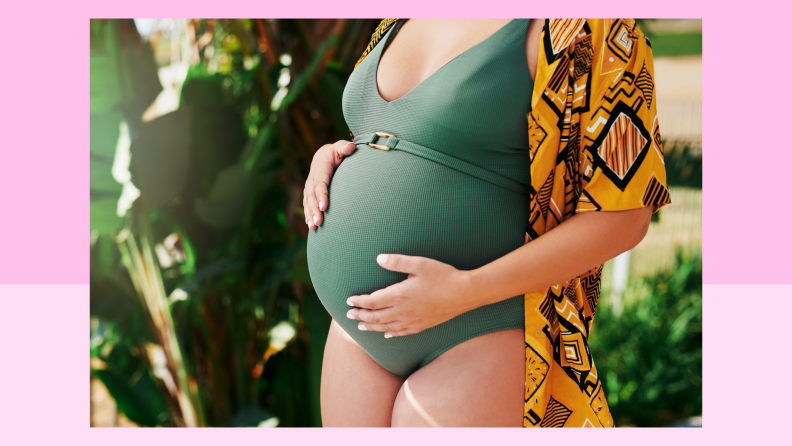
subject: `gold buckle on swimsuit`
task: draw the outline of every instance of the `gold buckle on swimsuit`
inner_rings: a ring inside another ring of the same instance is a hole
[[[389,146],[370,143],[368,145],[373,148],[386,151],[391,149]],[[381,137],[395,137],[395,135],[389,133],[383,132],[375,132],[375,134]]]

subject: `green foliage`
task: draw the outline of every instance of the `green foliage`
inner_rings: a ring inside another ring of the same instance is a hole
[[[672,143],[668,143],[664,141],[663,143],[665,159],[665,164],[667,176],[667,184],[670,186],[679,186],[702,190],[702,156],[700,152],[693,151],[691,147],[687,145],[679,145]]]
[[[667,19],[636,19],[637,25],[649,40],[652,47],[653,57],[670,57],[694,55],[702,55],[702,31],[696,31],[673,32],[665,31],[652,31],[652,25]]]
[[[148,367],[141,359],[136,348],[132,344],[131,338],[120,333],[116,324],[97,323],[91,330],[91,357],[103,361],[103,368],[93,368],[91,374],[100,379],[116,402],[118,410],[131,420],[143,426],[169,425],[168,406]]]
[[[132,176],[131,180],[139,190],[148,207],[163,207],[170,203],[183,189],[186,179],[189,163],[190,129],[190,114],[188,108],[181,108],[173,112],[164,115],[150,122],[141,124],[137,135],[132,142],[130,148],[132,165],[130,169]]]
[[[102,232],[117,231],[123,226],[123,218],[117,215],[118,204],[122,191],[122,182],[117,178],[119,173],[114,163],[116,152],[125,150],[129,135],[137,130],[142,113],[162,90],[157,74],[152,51],[148,45],[142,44],[131,20],[92,20],[90,32],[91,49],[90,56],[90,197],[91,201],[90,218],[91,229]]]
[[[616,425],[667,426],[677,419],[700,415],[702,411],[702,263],[700,250],[687,255],[678,249],[674,268],[668,271],[662,271],[629,286],[625,294],[626,302],[620,314],[615,314],[604,295],[596,316],[590,346],[593,357],[597,358],[597,366],[611,411]]]
[[[655,33],[650,38],[654,57],[672,57],[694,55],[702,55],[702,32],[685,32],[683,33]]]
[[[306,258],[306,235],[301,206],[302,186],[317,143],[349,137],[339,105],[344,81],[351,71],[329,56],[342,46],[352,64],[367,42],[352,34],[327,32],[321,37],[301,20],[281,20],[271,51],[289,54],[270,66],[258,43],[265,37],[255,20],[221,20],[210,29],[204,19],[197,28],[200,34],[211,31],[214,56],[190,67],[181,90],[179,109],[146,123],[134,119],[145,107],[108,106],[111,101],[150,104],[153,96],[124,84],[136,85],[156,74],[153,56],[136,71],[130,65],[92,64],[91,289],[92,341],[92,373],[106,385],[122,414],[144,426],[175,426],[194,425],[268,427],[320,426],[319,389],[323,351],[330,319],[311,287]],[[92,45],[126,55],[131,42],[97,30],[117,30],[119,24],[111,20],[98,22]],[[126,182],[141,193],[119,218],[119,199]],[[311,127],[310,135],[297,130],[298,115],[308,115],[301,128]],[[359,31],[369,21],[338,22]],[[93,82],[105,85],[104,95],[94,95]]]

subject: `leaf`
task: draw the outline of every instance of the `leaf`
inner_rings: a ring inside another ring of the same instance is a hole
[[[199,176],[202,188],[201,195],[210,189],[220,171],[238,161],[243,148],[248,137],[241,110],[245,108],[241,98],[227,93],[223,87],[224,81],[233,82],[232,76],[216,73],[209,73],[204,64],[190,66],[181,91],[180,106],[189,106],[192,111],[191,118],[192,149],[191,154],[194,158],[197,169],[194,173]]]
[[[160,425],[167,419],[168,415],[164,400],[157,390],[156,384],[147,373],[143,373],[140,378],[134,386],[129,386],[130,378],[111,370],[101,370],[93,369],[92,374],[101,380],[115,401],[118,411],[122,413],[132,421],[143,426],[155,426]]]
[[[119,110],[125,110],[133,126],[137,126],[143,112],[156,98],[162,89],[154,56],[151,46],[133,39],[139,38],[137,32],[131,32],[134,28],[134,22],[129,19],[120,20],[112,19],[102,21],[101,25],[92,30],[92,44],[90,58],[90,114],[101,114]]]
[[[105,161],[92,156],[90,162],[90,189],[94,194],[94,196],[113,196],[118,197],[121,193],[123,185],[115,180],[112,174],[112,162]]]
[[[132,180],[150,207],[159,207],[167,204],[180,193],[185,183],[188,171],[190,138],[189,109],[181,108],[142,125],[138,137],[133,140],[130,150],[132,154]]]
[[[310,63],[298,77],[288,90],[288,92],[283,99],[272,107],[273,110],[284,110],[298,97],[309,83],[318,68],[320,63],[324,57],[326,52],[332,48],[338,40],[338,34],[332,34],[329,38],[320,44]]]
[[[250,172],[246,170],[243,164],[237,163],[221,171],[207,198],[197,198],[195,202],[195,211],[199,219],[208,225],[217,228],[225,228],[240,225],[243,221],[247,205],[251,195],[252,176]]]
[[[119,110],[101,114],[91,114],[90,119],[91,189],[99,191],[120,191],[121,185],[112,175],[112,169],[121,133],[121,126],[124,121],[123,115]]]
[[[119,105],[131,91],[129,77],[119,75],[123,63],[120,59],[120,40],[118,36],[118,26],[115,20],[106,20],[94,33],[98,44],[92,49],[90,57],[90,114],[107,113],[117,109]]]
[[[266,189],[281,173],[294,169],[290,166],[268,170],[263,173],[257,174],[258,169],[252,169],[248,166],[257,163],[248,159],[247,161],[234,164],[220,172],[215,183],[206,198],[197,198],[195,202],[195,211],[199,219],[208,225],[217,228],[224,228],[238,226],[244,222],[246,212],[254,191]],[[277,152],[267,152],[258,159],[258,167],[264,167],[277,158]]]
[[[121,343],[114,346],[109,356],[102,358],[106,364],[106,368],[101,370],[93,369],[91,373],[101,380],[115,401],[118,411],[134,422],[144,426],[154,426],[161,425],[167,421],[169,417],[168,406],[157,384],[151,376],[149,371],[138,356],[133,355],[126,344]]]
[[[116,151],[121,136],[121,125],[124,121],[122,113],[115,111],[107,113],[91,115],[90,120],[90,201],[90,227],[92,231],[104,232],[117,231],[123,226],[124,220],[117,215],[118,202],[123,186],[113,176],[112,172]]]
[[[129,160],[125,157],[117,159],[118,155],[125,156],[129,147],[129,133],[137,130],[143,110],[147,108],[162,90],[151,46],[132,40],[138,37],[132,20],[101,20],[100,25],[92,29],[90,96],[90,155],[91,225],[91,229],[102,232],[117,231],[122,227],[124,221],[117,213],[123,214],[137,195],[130,186],[126,164],[115,166],[118,161]],[[122,195],[127,204],[119,206],[119,199]],[[118,177],[122,170],[126,178]],[[127,183],[123,190],[122,183]],[[123,167],[118,171],[113,169]]]
[[[111,276],[119,265],[118,249],[116,244],[109,235],[100,233],[96,240],[95,244],[91,248],[91,262],[90,267],[92,276],[94,274],[103,279]]]
[[[277,155],[275,152],[270,152],[262,157],[262,153],[272,140],[274,132],[274,120],[270,120],[261,130],[258,136],[247,144],[241,156],[246,171],[250,172],[256,170],[256,167],[259,167],[272,161],[272,156]],[[268,159],[267,155],[271,156]]]
[[[90,228],[92,231],[105,232],[116,231],[123,227],[124,219],[117,216],[116,212],[118,203],[118,197],[112,197],[110,198],[104,198],[95,200],[91,200],[90,207]]]

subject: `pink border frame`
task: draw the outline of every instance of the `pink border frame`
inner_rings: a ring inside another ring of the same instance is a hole
[[[342,4],[312,0],[280,6],[246,0],[229,3],[140,0],[130,5],[93,1],[74,3],[33,1],[6,5],[6,64],[0,75],[6,85],[0,150],[0,284],[36,284],[40,285],[0,285],[7,321],[0,326],[5,361],[0,376],[6,385],[2,417],[10,443],[54,443],[67,439],[84,444],[138,444],[142,441],[172,442],[177,437],[198,446],[240,441],[308,441],[325,443],[372,442],[387,444],[458,442],[463,445],[505,441],[516,444],[542,439],[594,437],[610,443],[689,441],[757,442],[782,437],[785,389],[769,376],[771,368],[758,365],[762,358],[781,358],[774,342],[756,342],[760,339],[782,339],[782,324],[759,324],[761,309],[786,308],[792,285],[759,285],[792,283],[785,254],[792,248],[785,218],[768,218],[769,210],[783,207],[792,155],[787,143],[778,143],[777,132],[761,131],[777,123],[786,106],[783,93],[760,87],[785,72],[784,62],[772,64],[776,42],[785,42],[784,14],[771,8],[781,2],[755,1],[748,7],[728,8],[721,2],[680,0],[596,3],[573,0],[562,7],[511,1],[488,1],[485,13],[479,7],[405,0],[387,6],[359,0]],[[95,17],[267,16],[272,17],[495,17],[568,16],[572,10],[577,16],[704,17],[705,136],[708,155],[704,178],[706,196],[704,210],[705,375],[705,427],[701,429],[623,429],[591,433],[571,429],[552,434],[545,430],[396,430],[380,436],[375,431],[335,429],[125,430],[90,429],[85,328],[89,302],[87,233],[89,213],[88,110],[87,18]],[[751,63],[757,63],[765,82],[740,88]],[[744,304],[751,304],[753,319],[744,318]],[[734,105],[748,96],[747,112]]]

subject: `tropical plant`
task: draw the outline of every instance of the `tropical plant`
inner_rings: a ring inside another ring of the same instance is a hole
[[[305,254],[307,230],[302,213],[302,190],[313,152],[325,143],[349,137],[340,107],[344,82],[378,22],[374,20],[196,20],[186,21],[194,58],[181,90],[179,109],[145,123],[140,117],[161,90],[151,46],[141,40],[132,20],[93,20],[91,26],[91,372],[106,385],[120,412],[142,426],[321,426],[318,400],[321,363],[329,318],[311,289]]]

